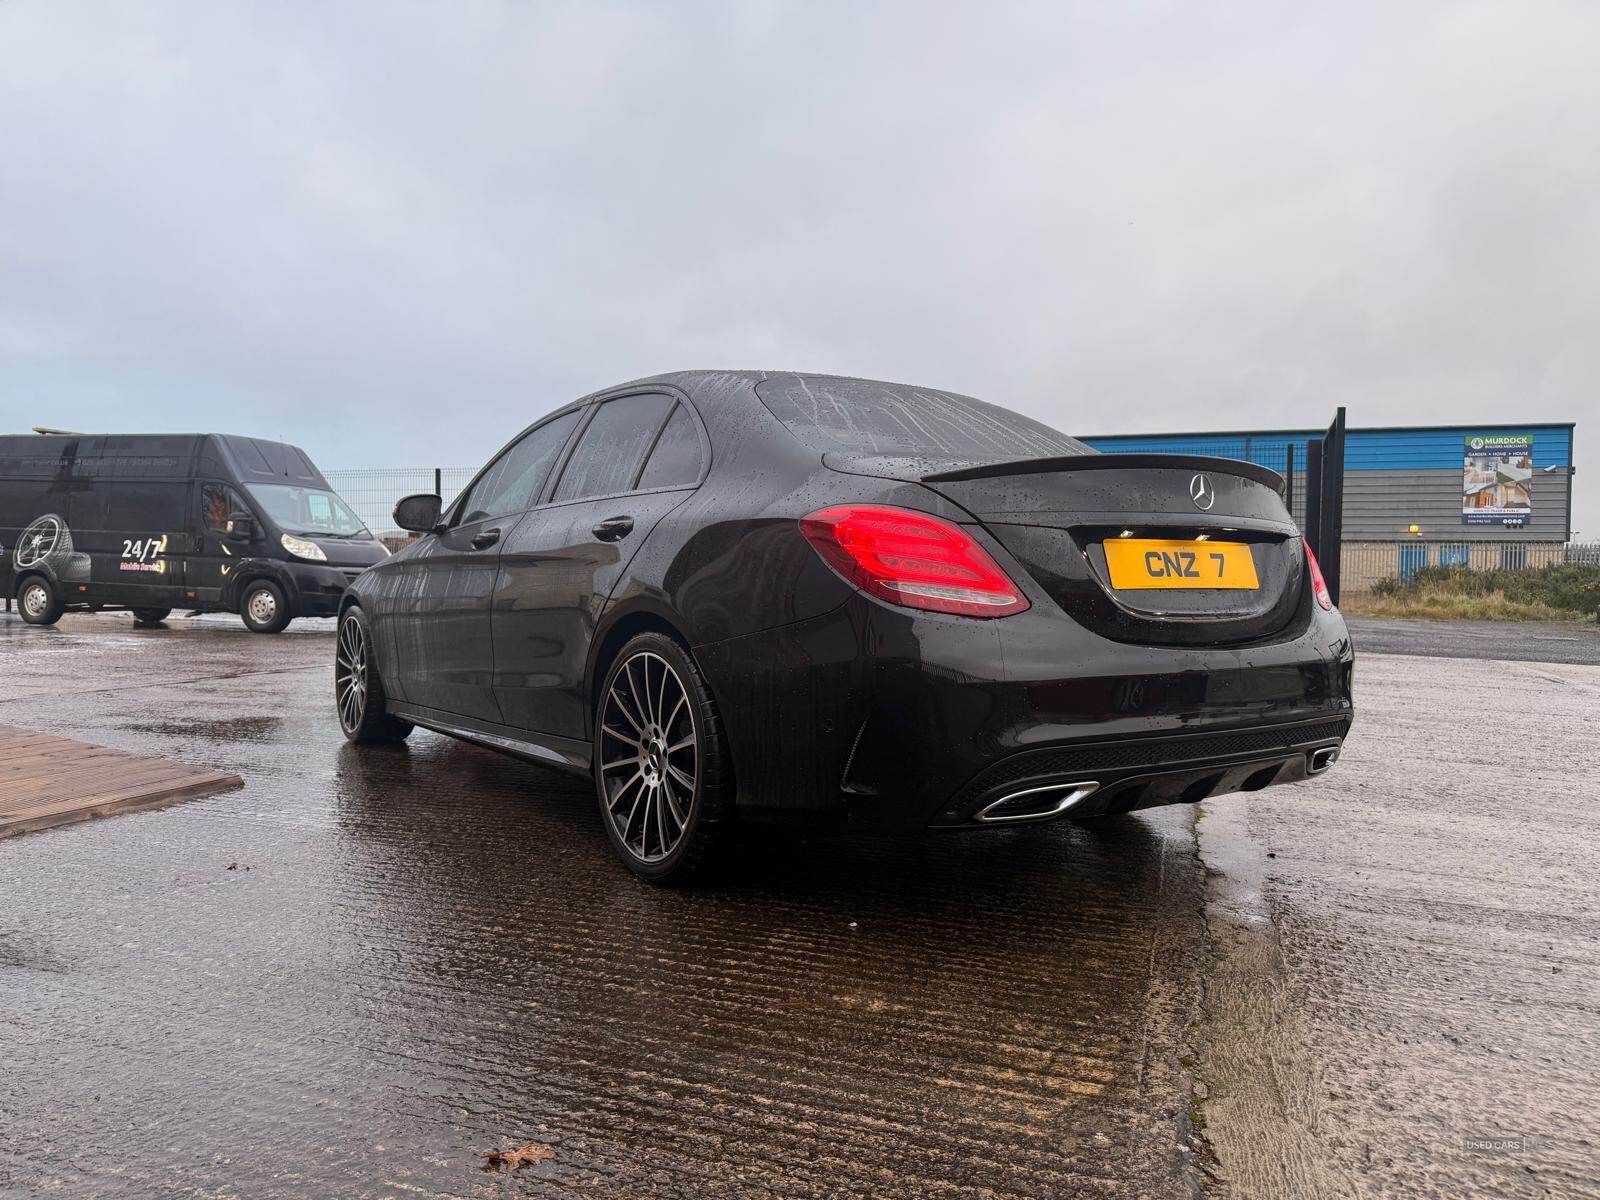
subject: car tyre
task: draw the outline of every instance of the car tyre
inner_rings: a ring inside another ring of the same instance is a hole
[[[65,603],[58,590],[49,579],[41,575],[33,575],[24,579],[18,586],[15,597],[18,609],[24,621],[32,625],[47,626],[57,623],[65,611]]]
[[[289,623],[291,617],[284,593],[276,583],[266,579],[258,579],[247,584],[241,597],[239,611],[246,626],[252,632],[268,634],[280,633]]]
[[[164,621],[171,614],[171,608],[136,607],[131,609],[134,621],[139,625],[156,625]]]
[[[360,607],[352,605],[341,617],[338,630],[334,671],[335,703],[342,731],[348,740],[355,743],[393,743],[405,740],[413,730],[413,723],[388,713],[386,695],[373,653],[370,628]]]
[[[728,747],[713,697],[692,657],[674,638],[651,631],[632,638],[615,657],[597,697],[592,770],[603,824],[615,851],[638,877],[656,884],[680,884],[704,873],[715,861],[728,832],[733,810],[733,781]]]

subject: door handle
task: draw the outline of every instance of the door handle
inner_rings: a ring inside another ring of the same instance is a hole
[[[492,528],[480,532],[471,539],[471,546],[475,549],[484,549],[497,543],[501,535],[501,530],[497,528]]]
[[[620,515],[605,519],[592,528],[592,533],[597,539],[608,542],[621,540],[630,534],[634,527],[634,521],[631,516]]]

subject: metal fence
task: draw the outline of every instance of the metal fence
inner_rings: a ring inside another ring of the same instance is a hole
[[[471,480],[477,468],[446,467],[442,468],[392,468],[333,470],[323,472],[330,484],[368,528],[381,537],[401,534],[393,523],[393,510],[397,502],[406,495],[437,492],[447,506]]]
[[[1462,567],[1472,570],[1519,570],[1566,564],[1600,565],[1600,543],[1489,541],[1463,542],[1409,540],[1386,542],[1344,542],[1341,555],[1342,589],[1345,596],[1369,592],[1381,579],[1396,578],[1405,581],[1424,567]]]

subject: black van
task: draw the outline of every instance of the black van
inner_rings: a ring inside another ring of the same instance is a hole
[[[336,494],[304,452],[291,445],[227,434],[107,435],[42,433],[0,436],[0,586],[30,624],[53,624],[68,609],[130,609],[139,623],[158,623],[174,609],[237,612],[252,631],[275,634],[297,616],[333,615],[347,583],[389,553]]]

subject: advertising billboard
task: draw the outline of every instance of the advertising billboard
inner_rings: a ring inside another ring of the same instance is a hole
[[[1464,448],[1463,500],[1463,524],[1523,526],[1531,516],[1533,481],[1533,435],[1485,434],[1466,436]]]

